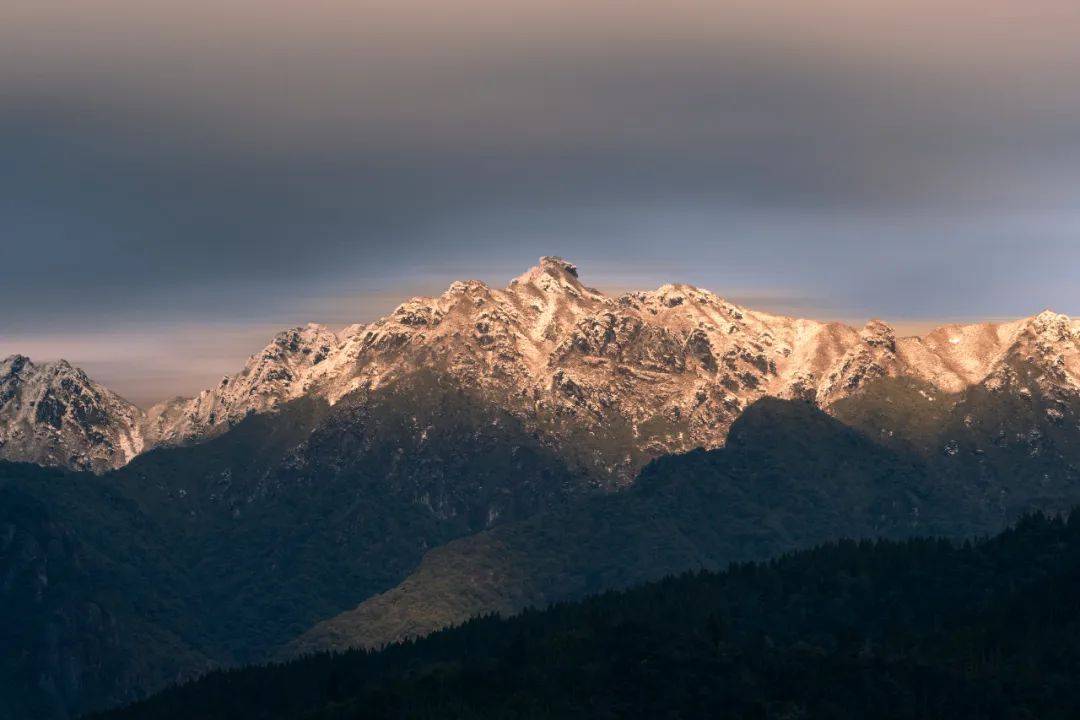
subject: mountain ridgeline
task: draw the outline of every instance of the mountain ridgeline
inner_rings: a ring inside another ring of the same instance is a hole
[[[38,364],[18,355],[0,364],[0,643],[0,717],[60,719],[137,700],[165,686],[223,668],[333,649],[376,648],[495,612],[509,614],[695,570],[723,571],[731,562],[760,561],[841,538],[982,537],[1031,512],[1062,513],[1080,502],[1080,325],[1052,312],[1008,323],[944,327],[922,338],[900,338],[876,320],[862,328],[756,313],[684,284],[612,298],[583,285],[573,264],[548,257],[501,290],[474,281],[454,283],[441,297],[411,299],[381,321],[336,332],[314,325],[282,332],[240,372],[198,395],[140,411],[64,362]],[[757,655],[765,679],[794,655]],[[420,699],[415,712],[443,715],[446,706]],[[341,694],[343,718],[360,699]],[[312,717],[339,717],[311,703]]]
[[[731,424],[744,408],[763,396],[809,400],[827,409],[885,377],[921,384],[945,406],[952,397],[980,387],[994,394],[1027,383],[1051,403],[1073,397],[1080,386],[1080,325],[1052,311],[1008,323],[945,326],[923,337],[898,338],[890,326],[874,320],[862,328],[771,315],[739,307],[707,291],[685,285],[664,285],[656,290],[611,297],[583,285],[575,265],[550,256],[500,290],[476,281],[456,282],[440,297],[410,299],[385,318],[337,332],[315,324],[282,332],[240,371],[192,398],[175,398],[141,413],[63,362],[39,367],[18,355],[0,365],[0,458],[98,471],[123,465],[154,447],[188,444],[221,434],[250,414],[265,412],[303,396],[334,404],[359,388],[374,393],[393,379],[432,369],[510,414],[599,483],[626,484],[648,460],[669,453],[722,446]]]

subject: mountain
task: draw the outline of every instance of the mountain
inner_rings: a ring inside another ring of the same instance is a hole
[[[662,458],[644,469],[633,488],[617,496],[596,498],[569,512],[549,514],[486,531],[432,550],[413,574],[397,587],[311,629],[290,647],[293,652],[372,645],[423,634],[486,612],[509,612],[650,579],[693,566],[717,567],[728,561],[762,559],[789,549],[842,536],[900,536],[914,532],[962,537],[995,531],[1028,511],[1063,511],[1076,503],[1080,489],[1080,397],[1073,389],[1077,337],[1066,317],[1044,314],[1030,320],[978,328],[946,328],[911,346],[953,345],[962,330],[980,338],[984,367],[956,385],[952,394],[918,376],[880,374],[864,381],[859,391],[832,402],[826,415],[809,404],[760,399],[734,422],[725,449]],[[905,489],[880,507],[862,505],[869,498],[885,503],[885,488]],[[662,495],[651,491],[658,478],[667,478]],[[853,445],[844,440],[854,429],[863,441]]]
[[[99,720],[163,720],[197,717],[207,720],[351,720],[355,718],[487,717],[880,718],[903,720],[965,717],[995,719],[1076,717],[1080,712],[1080,626],[1074,610],[1080,602],[1080,520],[1075,513],[1067,517],[1030,516],[997,537],[974,544],[931,540],[836,542],[764,563],[735,565],[721,572],[703,571],[510,618],[489,617],[382,651],[316,655],[286,664],[217,672],[134,705],[102,715]]]
[[[611,297],[584,286],[574,265],[548,257],[500,290],[475,281],[455,283],[441,297],[411,299],[381,321],[336,332],[314,325],[282,332],[240,372],[197,396],[103,422],[103,438],[124,426],[141,438],[141,451],[87,466],[70,460],[89,451],[87,435],[72,435],[67,454],[40,454],[37,442],[11,446],[16,458],[92,469],[97,475],[0,462],[0,583],[0,637],[13,660],[0,679],[0,710],[15,718],[62,718],[127,701],[199,672],[322,648],[368,645],[422,633],[480,614],[569,599],[694,568],[757,559],[842,536],[974,535],[993,532],[1029,510],[1061,511],[1080,501],[1080,413],[1076,324],[1052,312],[1009,323],[946,327],[923,338],[898,338],[886,324],[871,321],[862,329],[753,312],[686,285]],[[49,386],[21,360],[0,418],[26,417],[25,388]],[[61,434],[34,407],[28,430]],[[60,426],[79,415],[67,400]],[[130,407],[98,387],[97,395]]]
[[[576,266],[559,258],[549,257],[499,290],[477,281],[455,282],[441,297],[410,299],[385,318],[338,332],[316,325],[286,330],[250,359],[243,370],[193,398],[176,398],[151,408],[137,423],[142,442],[94,467],[117,467],[143,448],[203,441],[229,429],[249,414],[266,412],[302,396],[334,403],[358,390],[374,395],[389,382],[429,368],[518,419],[524,427],[599,486],[625,486],[648,461],[661,455],[722,446],[730,425],[746,407],[763,396],[809,399],[827,410],[882,378],[901,378],[922,385],[934,396],[955,395],[978,385],[993,393],[1016,383],[1018,363],[1025,363],[1042,397],[1066,400],[1080,393],[1080,326],[1065,316],[1049,312],[1010,323],[945,326],[922,338],[899,338],[887,324],[872,320],[862,328],[770,315],[734,305],[709,292],[686,285],[665,285],[656,290],[611,297],[582,284]],[[82,468],[67,455],[50,454],[42,419],[4,457]],[[126,438],[128,423],[108,426],[110,434]]]
[[[28,461],[43,465],[98,471],[124,465],[141,452],[146,444],[141,429],[142,413],[137,408],[93,381],[81,370],[64,361],[36,365],[25,356],[13,355],[0,361],[0,459]]]
[[[513,415],[566,458],[601,482],[625,484],[652,458],[697,447],[720,447],[739,412],[762,396],[808,399],[827,409],[881,378],[905,378],[928,385],[936,395],[954,394],[979,385],[993,391],[1007,387],[1019,361],[1039,372],[1038,389],[1044,396],[1075,397],[1080,389],[1080,329],[1070,318],[1049,312],[1010,323],[944,327],[922,338],[898,338],[888,325],[874,320],[862,328],[770,315],[739,307],[707,291],[680,284],[611,298],[582,284],[575,265],[550,256],[500,290],[476,281],[458,282],[437,298],[415,298],[369,326],[352,326],[339,336],[317,326],[287,332],[250,361],[245,371],[195,399],[160,412],[187,418],[187,425],[165,423],[156,433],[166,442],[205,435],[215,427],[306,393],[334,402],[359,388],[374,392],[389,380],[431,367]]]

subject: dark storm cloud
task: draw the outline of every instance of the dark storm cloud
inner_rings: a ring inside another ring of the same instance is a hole
[[[500,283],[545,252],[570,255],[596,285],[685,279],[734,295],[820,298],[822,313],[951,316],[1025,313],[1047,304],[1080,312],[1069,269],[1079,260],[1080,174],[1080,9],[1067,2],[881,2],[627,3],[493,2],[300,3],[194,2],[173,7],[130,0],[90,0],[78,4],[16,1],[0,27],[0,244],[0,354],[42,332],[99,332],[164,323],[278,323],[363,320],[392,304],[387,298],[464,274]]]

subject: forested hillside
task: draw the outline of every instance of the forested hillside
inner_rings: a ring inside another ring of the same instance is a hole
[[[353,651],[339,655],[318,655],[284,665],[219,672],[126,709],[101,716],[101,720],[348,720],[363,718],[617,717],[734,718],[1073,718],[1080,708],[1080,513],[1067,517],[1031,516],[992,540],[958,544],[929,539],[832,543],[770,562],[736,565],[721,573],[703,571],[507,619],[489,617],[379,652]]]

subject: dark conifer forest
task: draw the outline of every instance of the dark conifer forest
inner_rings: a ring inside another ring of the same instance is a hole
[[[350,720],[364,718],[912,718],[1075,718],[1080,706],[1080,511],[1067,516],[1030,515],[994,538],[960,543],[934,539],[839,541],[766,562],[737,564],[722,572],[701,571],[508,618],[486,616],[417,641],[393,645],[382,650],[315,655],[285,664],[216,672],[95,720]]]

